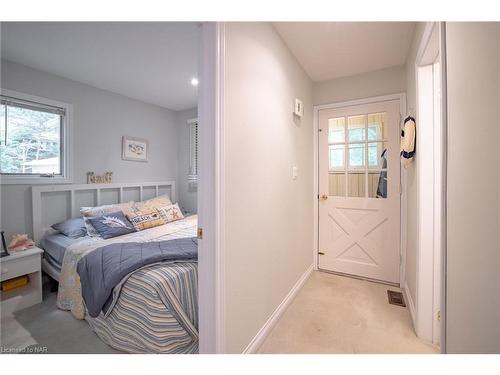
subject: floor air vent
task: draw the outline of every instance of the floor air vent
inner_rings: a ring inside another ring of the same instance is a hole
[[[388,300],[389,304],[395,305],[403,307],[407,307],[406,306],[403,295],[401,292],[394,291],[388,290],[387,292],[388,296]]]

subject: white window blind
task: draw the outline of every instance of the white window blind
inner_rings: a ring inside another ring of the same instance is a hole
[[[188,121],[189,130],[190,134],[190,150],[189,148],[190,159],[188,177],[188,187],[190,191],[196,191],[197,187],[198,173],[198,158],[199,152],[198,121],[197,119],[193,119]]]

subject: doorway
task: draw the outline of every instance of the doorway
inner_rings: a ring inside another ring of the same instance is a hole
[[[318,124],[318,250],[318,269],[396,285],[400,284],[400,230],[401,226],[400,203],[400,194],[399,131],[401,102],[396,96],[339,104],[329,108],[319,108],[317,116]]]

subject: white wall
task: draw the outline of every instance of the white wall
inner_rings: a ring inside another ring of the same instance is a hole
[[[446,23],[448,122],[448,178],[447,205],[448,209],[447,230],[447,352],[452,353],[500,353],[500,160],[498,146],[500,135],[500,23]]]
[[[178,175],[178,136],[179,120],[176,112],[119,95],[7,61],[1,61],[1,87],[51,99],[63,101],[74,105],[74,152],[73,183],[86,183],[86,171],[93,171],[98,174],[108,171],[114,172],[113,178],[117,182],[154,181],[161,180],[176,180]],[[32,233],[31,212],[31,192],[30,185],[2,185],[1,202],[2,226],[8,237],[15,233]],[[148,163],[125,161],[121,160],[121,138],[124,134],[148,139],[150,143],[150,154]]]
[[[178,112],[177,115],[178,131],[178,175],[177,179],[178,195],[178,199],[181,204],[182,208],[187,210],[191,213],[197,213],[197,191],[190,191],[188,188],[188,180],[190,157],[190,130],[186,120],[197,118],[197,108],[187,110]]]
[[[316,82],[313,85],[313,104],[318,105],[351,100],[404,92],[406,87],[405,75],[406,73],[405,66],[403,65],[351,76],[338,78],[326,81]]]
[[[225,56],[225,102],[223,126],[225,159],[224,168],[225,200],[224,204],[225,226],[225,308],[224,312],[226,353],[241,353],[295,284],[313,262],[313,221],[313,172],[312,83],[280,38],[270,23],[230,23],[226,25]],[[295,120],[292,113],[296,96],[304,102],[305,114],[302,120]],[[291,169],[294,164],[299,168],[298,180],[291,179]]]

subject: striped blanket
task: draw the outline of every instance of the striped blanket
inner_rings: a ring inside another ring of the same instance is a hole
[[[197,279],[197,262],[158,263],[146,266],[129,274],[114,289],[112,303],[106,314],[101,313],[98,317],[92,318],[82,310],[81,288],[76,268],[79,258],[105,244],[88,242],[90,243],[79,243],[73,248],[69,248],[65,254],[61,276],[58,297],[58,307],[72,311],[76,318],[85,318],[97,335],[105,342],[116,349],[131,353],[198,353],[198,302]],[[193,216],[169,224],[116,238],[121,242],[148,242],[196,236],[197,217]],[[104,240],[107,244],[118,240]]]
[[[113,308],[107,316],[101,315],[96,318],[92,318],[87,314],[86,319],[97,335],[105,342],[116,349],[131,353],[198,353],[198,304],[197,281],[197,263],[187,262],[186,263],[158,264],[146,267],[133,273],[123,285]]]

